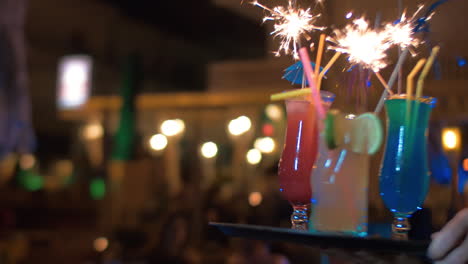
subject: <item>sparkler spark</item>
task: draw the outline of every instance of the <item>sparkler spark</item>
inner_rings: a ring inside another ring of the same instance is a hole
[[[386,60],[387,56],[386,51],[391,47],[391,43],[389,42],[385,31],[380,32],[369,28],[369,22],[363,18],[353,20],[353,23],[348,25],[342,30],[334,30],[335,38],[329,38],[330,41],[336,44],[332,49],[349,55],[349,61],[353,64],[359,64],[376,72],[387,66]]]
[[[422,10],[423,6],[420,6],[413,16],[409,18],[406,17],[406,10],[402,15],[397,23],[390,23],[385,26],[385,31],[387,35],[389,41],[392,45],[396,45],[403,49],[412,47],[416,47],[420,44],[420,40],[414,37],[415,33],[415,20],[418,13]]]
[[[275,53],[276,56],[280,56],[282,52],[286,55],[292,54],[295,59],[299,59],[298,50],[298,46],[301,36],[308,38],[310,38],[309,33],[315,30],[323,30],[324,28],[316,26],[313,24],[320,15],[313,15],[310,8],[306,9],[295,8],[293,5],[292,0],[289,0],[288,7],[278,6],[271,9],[261,4],[257,1],[253,1],[252,4],[263,9],[269,13],[263,20],[264,22],[269,21],[275,21],[274,29],[270,34],[280,39],[280,45],[278,49]]]

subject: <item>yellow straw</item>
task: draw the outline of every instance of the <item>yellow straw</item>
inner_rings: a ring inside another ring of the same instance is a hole
[[[270,96],[270,100],[273,101],[275,101],[284,100],[292,98],[305,96],[310,95],[311,91],[310,88],[305,88],[301,89],[296,89],[291,91],[274,94]]]
[[[406,105],[406,110],[405,123],[407,128],[411,129],[412,120],[411,119],[411,110],[412,112],[411,102],[413,95],[413,88],[414,83],[413,80],[416,74],[419,72],[426,62],[426,59],[420,59],[411,72],[408,76],[407,78]],[[417,113],[418,109],[418,107],[415,112],[415,114]]]
[[[432,50],[431,54],[425,66],[424,67],[420,76],[417,83],[416,98],[417,98],[421,97],[424,84],[424,81],[432,66],[434,62],[435,58],[439,52],[440,48],[439,46],[435,46]]]
[[[374,72],[376,76],[381,83],[390,95],[393,95],[393,93],[386,82],[383,78],[379,72]]]
[[[407,96],[407,100],[409,100],[412,98],[413,94],[414,83],[413,80],[416,74],[419,72],[426,62],[426,59],[420,59],[411,72],[408,76],[407,79],[407,90],[406,94]]]
[[[317,89],[320,90],[321,88],[321,86],[322,80],[327,71],[329,70],[339,57],[341,54],[341,52],[336,52],[334,56],[332,58],[320,73],[317,82]]]
[[[318,49],[317,52],[316,62],[315,67],[315,71],[314,75],[316,79],[317,83],[318,81],[320,70],[320,66],[321,64],[324,47],[326,35],[325,34],[321,34],[320,36]],[[319,86],[317,86],[317,89],[319,89]]]

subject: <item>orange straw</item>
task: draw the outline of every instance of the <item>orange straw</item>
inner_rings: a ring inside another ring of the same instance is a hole
[[[332,58],[320,73],[318,78],[317,85],[317,89],[320,90],[321,90],[321,86],[322,80],[324,76],[327,72],[333,65],[339,57],[341,54],[341,52],[336,52],[334,56]]]
[[[326,35],[325,34],[321,34],[320,36],[319,43],[316,60],[315,71],[314,76],[315,74],[315,78],[317,78],[316,82],[318,85],[318,82],[320,70],[321,63],[324,49]],[[320,87],[321,86],[317,85],[318,89],[320,89]]]
[[[386,82],[383,78],[379,72],[374,72],[376,76],[381,83],[390,95],[393,95],[393,93]]]

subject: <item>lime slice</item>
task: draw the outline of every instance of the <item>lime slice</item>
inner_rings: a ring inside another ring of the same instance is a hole
[[[347,135],[349,132],[350,120],[347,119],[345,114],[342,113],[338,111],[335,115],[334,126],[334,134],[335,142],[337,146],[343,146],[349,142],[349,140],[347,140]]]
[[[379,150],[383,140],[383,130],[382,125],[379,118],[375,114],[371,113],[364,113],[355,118],[352,122],[350,139],[351,149],[354,152],[373,155]]]
[[[344,115],[337,109],[331,109],[327,114],[325,121],[324,135],[325,139],[328,149],[334,149],[338,147],[343,145],[345,141],[346,127],[348,125]]]

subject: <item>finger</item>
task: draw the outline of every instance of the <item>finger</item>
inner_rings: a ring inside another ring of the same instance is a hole
[[[441,263],[447,264],[456,263],[464,263],[468,262],[468,238],[466,235],[465,238],[462,244],[461,244],[444,258]]]
[[[431,237],[432,240],[436,238],[439,234],[441,232],[436,232],[432,234]]]
[[[431,259],[438,260],[443,258],[447,255],[450,250],[454,248],[459,241],[464,237],[468,230],[468,210],[463,210],[456,215],[439,233],[434,239],[431,243],[428,250],[428,255]]]

